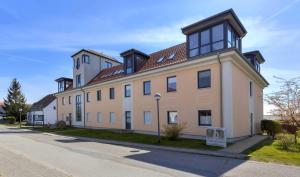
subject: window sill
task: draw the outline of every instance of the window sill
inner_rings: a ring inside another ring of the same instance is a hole
[[[203,128],[211,128],[213,126],[211,125],[198,125],[198,127]]]

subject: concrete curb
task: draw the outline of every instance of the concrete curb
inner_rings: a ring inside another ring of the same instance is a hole
[[[184,148],[167,147],[165,146],[152,145],[136,143],[127,142],[110,140],[100,139],[83,137],[75,136],[71,136],[61,135],[53,133],[47,133],[43,132],[43,134],[54,135],[58,136],[75,138],[81,140],[86,141],[90,141],[95,142],[108,144],[125,146],[130,147],[140,148],[145,149],[152,149],[168,151],[176,152],[193,154],[204,155],[212,156],[229,158],[240,159],[246,159],[248,155],[232,153],[217,151],[204,150],[200,150]]]

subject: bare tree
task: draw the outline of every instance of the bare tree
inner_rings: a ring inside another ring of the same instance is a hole
[[[266,95],[266,99],[265,99],[267,103],[274,106],[274,108],[269,112],[273,115],[281,117],[285,124],[287,124],[292,127],[295,131],[295,132],[293,132],[295,135],[295,142],[296,140],[296,130],[300,127],[300,77],[290,79],[286,79],[274,76],[277,80],[277,81],[280,85],[279,91],[276,91],[272,93]]]

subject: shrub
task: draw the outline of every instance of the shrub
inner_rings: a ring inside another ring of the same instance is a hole
[[[290,124],[286,123],[282,123],[282,125],[281,123],[282,129],[291,134],[296,134],[297,130],[297,126],[295,125]]]
[[[283,133],[278,134],[276,135],[276,139],[277,139],[280,146],[283,150],[289,150],[290,148],[294,143],[294,137],[291,135]]]
[[[167,138],[170,140],[174,140],[178,139],[179,136],[181,131],[185,128],[186,124],[185,123],[183,124],[177,123],[179,124],[172,124],[164,125],[164,133],[165,133]]]
[[[56,123],[56,128],[63,129],[67,128],[66,127],[66,122],[62,120],[58,121]]]
[[[10,124],[14,124],[16,122],[16,118],[12,116],[8,116],[10,117],[5,117],[2,119]]]
[[[277,133],[281,132],[281,126],[279,122],[270,120],[262,120],[261,123],[261,129],[263,132],[267,132],[266,133],[274,138]]]

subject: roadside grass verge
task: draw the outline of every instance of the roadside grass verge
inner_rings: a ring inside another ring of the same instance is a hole
[[[210,146],[206,145],[206,142],[202,140],[198,140],[190,139],[180,138],[177,140],[173,141],[169,140],[165,137],[161,137],[161,142],[159,145],[157,142],[157,136],[149,135],[134,133],[122,133],[109,130],[88,129],[76,128],[57,129],[43,128],[34,128],[34,130],[45,132],[53,133],[66,136],[72,136],[92,138],[110,140],[129,142],[136,143],[155,145],[174,147],[185,148],[207,150],[217,150],[221,149],[220,147]]]
[[[281,149],[277,140],[268,139],[251,148],[245,151],[244,154],[247,154],[249,157],[249,159],[266,162],[272,162],[284,164],[289,165],[293,165],[300,166],[300,144],[294,145],[290,151],[283,150]],[[298,142],[300,142],[300,138],[298,138]]]

